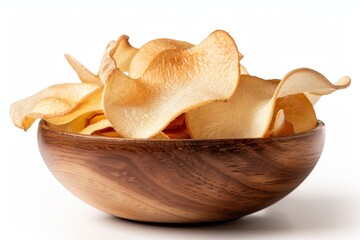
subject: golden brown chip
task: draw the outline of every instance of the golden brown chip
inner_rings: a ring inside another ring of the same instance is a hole
[[[190,111],[185,115],[186,119],[186,123],[191,136],[194,138],[256,138],[266,136],[268,130],[270,126],[276,101],[278,98],[300,93],[309,92],[315,94],[328,94],[338,89],[346,88],[350,83],[350,78],[346,77],[335,85],[331,84],[322,74],[310,69],[303,68],[290,71],[279,83],[276,81],[270,81],[247,75],[241,75],[241,80],[239,86],[230,100],[226,102],[217,102],[206,105]]]
[[[228,99],[233,93],[238,85],[240,68],[239,64],[240,56],[234,41],[225,31],[215,31],[199,45],[183,50],[167,50],[160,53],[153,59],[141,78],[135,80],[127,76],[118,70],[114,71],[105,84],[103,99],[104,113],[117,132],[124,137],[137,138],[148,138],[157,134],[182,113],[189,110],[213,101]]]
[[[101,107],[101,102],[100,104],[101,96],[98,99],[97,106],[94,102],[94,98],[90,101],[88,95],[92,96],[99,88],[99,86],[95,84],[84,84],[69,83],[65,84],[54,85],[43,90],[32,96],[16,102],[11,105],[10,114],[13,121],[16,126],[25,130],[27,130],[37,118],[41,118],[51,122],[52,123],[61,125],[71,121],[77,117],[87,112],[88,108],[88,102],[91,102],[91,112],[97,107]]]

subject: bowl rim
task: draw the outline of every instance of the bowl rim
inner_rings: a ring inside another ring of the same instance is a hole
[[[269,141],[278,140],[282,141],[295,139],[308,136],[324,129],[325,125],[323,121],[317,119],[317,125],[313,129],[303,132],[286,136],[282,136],[262,138],[227,138],[197,139],[153,139],[131,138],[124,138],[104,136],[100,136],[88,135],[76,133],[61,131],[52,128],[47,125],[45,120],[40,120],[38,126],[38,134],[44,130],[48,132],[51,132],[58,135],[62,135],[63,137],[76,138],[85,140],[104,141],[102,142],[110,141],[113,143],[119,142],[120,143],[130,142],[134,143],[139,142],[171,142],[175,143],[180,142],[186,142],[190,143],[197,142],[197,143],[202,142],[220,142],[243,141]]]

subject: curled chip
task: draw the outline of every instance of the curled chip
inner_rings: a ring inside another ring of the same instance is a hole
[[[240,64],[242,56],[230,35],[218,29],[202,42],[195,46],[188,42],[162,38],[150,41],[138,49],[130,45],[128,36],[122,35],[115,41],[110,41],[103,54],[97,75],[91,72],[72,56],[65,54],[66,59],[78,76],[82,83],[76,84],[60,84],[49,87],[28,98],[13,103],[9,111],[15,126],[27,130],[38,117],[44,119],[50,127],[59,131],[113,137],[161,139],[212,138],[222,139],[229,138],[253,138],[285,136],[311,130],[317,125],[317,119],[313,106],[324,95],[349,86],[351,81],[349,77],[342,77],[335,84],[331,83],[320,73],[308,68],[302,68],[291,71],[281,80],[266,80],[250,75],[244,66]]]
[[[155,39],[143,45],[134,56],[130,64],[129,71],[129,76],[135,79],[141,77],[150,63],[154,58],[156,56],[161,52],[165,50],[174,49],[186,49],[190,48],[194,46],[193,44],[187,42],[169,39]]]
[[[84,83],[88,83],[99,84],[101,83],[99,78],[98,76],[94,74],[86,68],[78,61],[75,58],[68,54],[65,54],[65,58],[76,73],[81,81]]]
[[[234,41],[225,31],[215,31],[199,45],[183,50],[167,50],[160,53],[153,59],[142,76],[136,80],[127,76],[119,70],[115,70],[106,82],[103,97],[104,113],[115,129],[121,136],[133,138],[149,138],[162,131],[168,124],[182,113],[212,101],[228,99],[234,92],[238,85],[240,66],[240,56]]]
[[[285,116],[286,121],[292,125],[294,133],[299,133],[307,131],[312,129],[317,125],[317,120],[315,112],[311,103],[304,94],[300,93],[298,94],[290,95],[282,97],[277,99],[275,104],[274,113],[276,113],[282,110]]]
[[[51,123],[59,125],[67,123],[87,112],[95,111],[101,109],[101,98],[102,88],[95,84],[82,84],[71,83],[65,84],[54,85],[43,90],[34,95],[19,101],[13,103],[10,110],[10,114],[15,125],[20,128],[27,130],[37,118],[42,118]]]
[[[109,75],[115,68],[119,68],[120,70],[125,72],[129,71],[129,66],[131,61],[133,57],[136,53],[138,49],[131,46],[128,41],[129,37],[125,35],[121,35],[117,41],[110,41],[107,46],[103,54],[99,71],[97,76],[94,74],[82,65],[82,64],[69,54],[65,54],[65,57],[70,65],[74,70],[77,74],[80,80],[84,83],[102,84],[106,81]]]
[[[276,81],[270,81],[247,75],[241,75],[241,81],[235,93],[229,101],[211,103],[190,111],[186,115],[186,123],[191,136],[194,138],[257,138],[266,136],[269,130],[274,111],[275,105],[277,99],[286,96],[301,93],[308,93],[320,95],[328,94],[338,89],[345,88],[350,85],[350,78],[345,77],[335,85],[331,84],[323,75],[313,70],[305,68],[290,71],[280,82]]]
[[[288,121],[287,120],[283,109],[280,109],[277,113],[274,118],[274,122],[270,129],[266,135],[266,137],[271,137],[286,136],[294,134],[294,128],[292,124]]]
[[[55,124],[48,122],[47,123],[48,126],[59,131],[74,133],[79,133],[85,128],[86,128],[91,120],[92,119],[100,113],[95,111],[93,112],[88,112],[82,115],[81,115],[69,122],[61,125]]]
[[[78,133],[83,134],[91,135],[95,132],[110,128],[112,127],[111,123],[106,119],[103,119],[96,121],[88,125]]]
[[[138,49],[131,46],[128,41],[129,37],[125,35],[121,35],[116,42],[112,40],[108,45],[103,55],[99,72],[99,77],[102,83],[105,83],[111,73],[117,68],[124,72],[128,72],[130,63],[134,55],[137,53]]]

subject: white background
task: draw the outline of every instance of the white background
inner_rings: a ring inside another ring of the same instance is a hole
[[[91,2],[12,1],[10,6],[1,1],[1,42],[0,46],[1,62],[0,131],[1,135],[0,172],[0,239],[145,239],[353,239],[360,239],[360,202],[359,115],[359,57],[360,53],[359,42],[360,19],[354,1],[248,1],[252,4],[239,1],[183,1],[117,1],[112,3],[103,0],[100,6]],[[123,34],[129,35],[131,44],[138,47],[151,39],[162,37],[184,40],[195,44],[200,42],[216,29],[223,29],[229,32],[236,41],[239,49],[245,57],[242,61],[251,74],[266,78],[280,78],[292,69],[300,67],[311,67],[321,72],[333,82],[343,75],[350,75],[353,80],[351,87],[322,98],[316,107],[318,117],[326,123],[326,144],[322,157],[314,170],[301,186],[281,201],[265,210],[236,221],[217,225],[189,227],[169,227],[140,224],[117,219],[102,213],[85,204],[70,194],[58,183],[45,166],[38,151],[36,137],[36,124],[26,133],[14,127],[8,115],[10,104],[14,101],[25,97],[55,83],[79,81],[63,56],[65,52],[72,54],[91,70],[97,72],[101,56],[107,42]]]

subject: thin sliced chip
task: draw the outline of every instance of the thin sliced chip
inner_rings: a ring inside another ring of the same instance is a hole
[[[186,125],[192,138],[241,138],[262,136],[263,132],[261,126],[266,126],[268,119],[266,119],[266,105],[272,97],[278,85],[279,80],[265,80],[249,75],[241,75],[241,77],[239,85],[233,96],[226,102],[216,102],[208,104],[190,111],[185,114]]]
[[[101,84],[101,82],[98,76],[94,74],[86,68],[78,61],[75,58],[68,54],[65,54],[65,57],[68,62],[77,74],[80,80],[84,83]]]
[[[102,83],[105,83],[112,71],[118,68],[123,72],[128,72],[130,63],[134,55],[137,53],[138,49],[131,46],[128,41],[129,37],[125,35],[121,35],[116,42],[112,40],[108,45],[103,55],[98,75]]]
[[[322,95],[323,94],[312,93],[306,92],[308,93],[304,93],[309,100],[312,104],[314,106],[320,99]],[[350,78],[346,76],[341,78],[337,81],[336,81],[334,85],[337,86],[342,86],[346,87],[349,86],[350,82]],[[324,77],[323,75],[322,77]]]
[[[118,68],[122,71],[125,72],[129,72],[130,64],[133,58],[138,51],[138,49],[133,47],[129,42],[129,37],[125,35],[121,35],[118,39],[116,43],[116,45],[114,49],[111,53],[112,58],[115,60],[116,66]]]
[[[274,123],[272,128],[268,133],[266,136],[267,137],[271,137],[286,136],[294,134],[294,129],[292,124],[286,120],[285,114],[282,108],[277,113],[274,119]]]
[[[311,103],[304,94],[300,93],[298,94],[290,95],[283,97],[277,99],[275,106],[274,113],[276,113],[282,109],[284,113],[287,122],[291,123],[293,127],[295,134],[307,131],[312,129],[316,127],[317,122],[317,118],[315,112]]]
[[[223,103],[219,102],[211,103],[188,112],[185,116],[188,129],[192,138],[256,138],[266,136],[268,130],[270,126],[276,101],[280,97],[307,92],[318,94],[328,94],[338,89],[346,88],[350,83],[350,78],[346,77],[339,84],[335,85],[331,84],[323,75],[313,70],[305,68],[290,71],[278,85],[276,81],[269,81],[247,75],[241,75],[241,80],[238,88],[230,100]]]
[[[92,133],[92,135],[100,136],[113,137],[121,138],[121,137],[112,127],[108,127],[110,128],[103,129]]]
[[[78,133],[84,129],[89,123],[89,121],[99,114],[101,113],[99,112],[89,112],[79,116],[70,122],[62,125],[51,124],[50,122],[45,123],[51,128],[60,131],[74,133]]]
[[[106,119],[102,119],[92,124],[88,125],[82,130],[78,133],[83,134],[90,135],[97,131],[103,130],[108,128],[112,127],[111,123]]]
[[[310,93],[318,95],[326,95],[331,93],[337,90],[346,88],[350,85],[351,81],[350,77],[345,76],[341,78],[333,85],[325,76],[318,72],[314,70],[307,68],[300,68],[291,71],[287,74],[279,84],[279,86],[274,95],[277,98],[293,94],[310,92]]]
[[[64,115],[73,111],[76,111],[88,94],[90,94],[97,90],[99,86],[95,84],[74,83],[53,85],[29,97],[18,101],[12,104],[10,110],[10,115],[15,125],[20,128],[27,130],[37,118],[48,119],[60,116],[64,117]],[[65,117],[67,121],[61,121],[61,124],[72,121],[75,117],[71,118]],[[82,115],[82,113],[76,116]]]
[[[94,116],[89,120],[88,124],[92,124],[104,119],[106,119],[106,117],[103,113],[103,112],[100,113]]]
[[[135,79],[141,77],[152,60],[161,52],[165,50],[174,49],[186,49],[190,48],[194,46],[193,44],[187,42],[170,39],[166,39],[162,38],[163,39],[156,39],[149,42],[143,45],[134,56],[130,64],[129,71],[129,76]]]
[[[102,86],[96,89],[92,92],[83,97],[83,98],[70,108],[62,114],[55,114],[45,115],[41,117],[43,119],[50,123],[60,125],[68,123],[74,119],[84,114],[93,112],[98,113],[102,112],[102,102],[101,104],[102,95],[104,87]]]
[[[235,42],[225,31],[214,31],[210,36],[197,46],[183,50],[165,50],[156,56],[145,71],[141,78],[135,80],[125,75],[119,70],[114,71],[106,82],[103,97],[104,113],[115,129],[122,136],[133,138],[148,138],[155,135],[165,128],[168,124],[182,113],[212,101],[228,99],[234,92],[238,85],[240,68],[239,64],[240,58]]]

